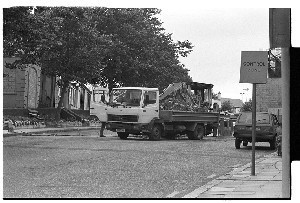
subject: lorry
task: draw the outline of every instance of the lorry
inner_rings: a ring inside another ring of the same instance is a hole
[[[165,109],[160,107],[160,103],[167,99],[172,93],[180,91],[189,91],[194,90],[197,97],[200,101],[199,104],[211,100],[212,89],[213,85],[201,83],[173,83],[160,94],[158,88],[134,87],[127,87],[113,88],[111,93],[110,99],[103,99],[105,94],[98,91],[93,91],[93,97],[90,110],[91,114],[97,116],[102,123],[106,123],[106,129],[117,132],[119,139],[126,139],[130,134],[139,135],[143,134],[148,136],[150,140],[159,140],[163,137],[170,139],[175,139],[176,136],[185,134],[190,140],[199,140],[213,131],[215,133],[218,127],[220,116],[218,112],[196,111],[185,111],[174,109]],[[94,98],[101,98],[101,101],[98,100]],[[103,94],[102,97],[98,94]]]

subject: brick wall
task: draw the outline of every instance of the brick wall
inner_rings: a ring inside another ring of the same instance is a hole
[[[282,108],[282,79],[280,78],[268,78],[266,84],[258,84],[257,86],[256,95],[257,107],[257,111],[268,111],[269,108]]]

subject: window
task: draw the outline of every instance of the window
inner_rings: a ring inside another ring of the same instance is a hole
[[[156,102],[156,98],[157,92],[155,91],[145,91],[144,100],[145,107],[146,106],[150,104],[155,104]]]
[[[122,105],[129,106],[140,106],[141,96],[142,92],[141,90],[129,89],[114,89],[113,92],[113,101],[114,103],[118,103]]]
[[[93,90],[93,102],[101,102],[101,98],[102,100],[104,96],[105,99],[105,91],[103,90]]]
[[[260,114],[256,114],[256,121],[257,123],[266,124],[270,123],[270,121],[269,114],[265,113],[258,113]],[[242,113],[239,118],[238,121],[238,123],[252,124],[252,113]]]

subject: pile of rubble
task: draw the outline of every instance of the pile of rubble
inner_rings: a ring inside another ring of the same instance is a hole
[[[201,102],[201,97],[190,93],[187,89],[183,87],[184,88],[179,88],[175,90],[170,92],[168,95],[163,97],[160,101],[160,110],[173,110],[184,111],[203,112],[207,112],[207,108],[205,106],[206,104]]]

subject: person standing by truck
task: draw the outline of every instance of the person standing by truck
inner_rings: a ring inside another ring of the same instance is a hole
[[[102,133],[104,133],[105,125],[106,127],[106,122],[101,122],[100,135],[100,137],[107,137]],[[105,104],[107,103],[105,99],[105,95],[103,95],[105,94],[101,95],[101,102]]]

